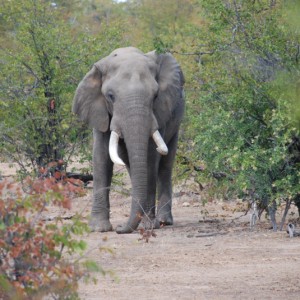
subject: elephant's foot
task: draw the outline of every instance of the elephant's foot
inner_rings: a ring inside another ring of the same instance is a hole
[[[122,234],[131,233],[136,229],[134,228],[133,228],[126,223],[127,224],[119,225],[116,227],[116,231],[118,234]]]
[[[162,226],[173,225],[173,219],[171,211],[167,211],[169,212],[160,212],[157,217],[157,219],[156,217],[158,223]]]
[[[101,215],[99,214],[92,213],[91,218],[89,224],[90,230],[93,232],[106,232],[114,230],[109,220],[101,220]]]

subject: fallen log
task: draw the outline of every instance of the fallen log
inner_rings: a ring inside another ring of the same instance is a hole
[[[81,180],[86,185],[91,181],[93,181],[93,175],[91,174],[84,174],[69,172],[66,173],[67,178],[72,178]]]

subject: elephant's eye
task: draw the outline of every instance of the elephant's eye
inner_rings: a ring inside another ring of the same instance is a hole
[[[107,94],[107,98],[110,102],[114,103],[115,99],[115,96],[114,95],[110,90]]]

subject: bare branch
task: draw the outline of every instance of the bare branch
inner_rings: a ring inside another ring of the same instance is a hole
[[[207,51],[199,52],[199,51],[188,53],[181,52],[175,51],[171,51],[173,55],[173,53],[180,55],[189,56],[201,56],[207,54],[207,55],[211,55],[215,53],[214,49],[213,51]]]

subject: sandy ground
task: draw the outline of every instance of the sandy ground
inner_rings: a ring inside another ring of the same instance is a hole
[[[300,278],[299,274],[300,260],[300,238],[289,238],[286,232],[273,232],[268,229],[269,222],[260,222],[254,231],[249,231],[249,216],[241,217],[244,213],[232,213],[236,205],[232,203],[228,204],[213,202],[206,205],[207,213],[206,221],[202,221],[201,206],[182,207],[189,199],[176,199],[174,206],[174,226],[163,228],[155,231],[158,237],[152,237],[148,243],[139,240],[140,234],[118,235],[114,232],[108,233],[92,233],[86,239],[90,248],[108,247],[114,251],[114,255],[97,251],[90,252],[89,256],[100,264],[107,270],[113,271],[115,277],[109,276],[104,277],[99,276],[98,284],[81,284],[80,293],[83,299],[300,299]],[[130,209],[116,196],[112,201],[112,222],[114,226],[125,220],[124,212]]]
[[[87,257],[97,262],[108,272],[106,276],[97,273],[97,283],[81,283],[79,289],[81,299],[188,299],[300,299],[300,237],[289,238],[286,232],[271,232],[269,223],[264,217],[257,224],[254,230],[249,231],[249,215],[245,215],[244,207],[241,203],[212,201],[203,206],[199,195],[186,192],[187,186],[182,194],[182,188],[177,187],[173,205],[174,225],[155,230],[157,237],[151,237],[148,243],[143,240],[138,240],[142,237],[138,232],[131,234],[119,235],[114,232],[104,233],[91,233],[83,238],[88,244]],[[114,227],[126,221],[130,207],[130,198],[114,192],[111,198],[111,221]],[[71,212],[60,211],[55,213],[72,214],[76,211],[83,211],[87,221],[89,211],[91,189],[86,197],[74,199]],[[295,208],[289,213],[288,221],[296,221]],[[98,250],[104,248],[110,249],[113,253]],[[4,168],[2,163],[2,174],[5,175]],[[278,221],[282,212],[278,211]]]

